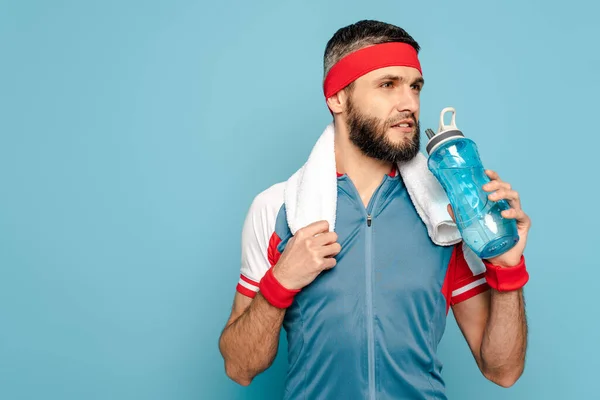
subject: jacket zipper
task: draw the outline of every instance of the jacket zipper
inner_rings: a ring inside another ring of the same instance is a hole
[[[367,321],[368,360],[368,375],[369,397],[370,400],[375,400],[375,376],[374,353],[373,299],[372,264],[372,219],[370,214],[368,214],[367,219],[366,248],[365,254],[366,260],[366,285]]]
[[[375,192],[368,207],[363,207],[366,217],[367,228],[365,244],[365,258],[366,290],[367,316],[368,366],[368,400],[376,400],[375,377],[375,358],[373,302],[373,284],[372,245],[372,227],[373,219],[372,215],[380,193],[383,186],[383,182]],[[360,202],[360,195],[355,186],[351,184],[359,200]]]
[[[373,301],[373,242],[373,230],[372,226],[373,222],[372,213],[376,210],[376,206],[383,184],[383,182],[373,196],[371,204],[365,210],[367,217],[366,248],[366,289],[367,311],[367,327],[368,349],[368,371],[369,393],[369,400],[376,400],[375,375],[375,349],[374,326]]]

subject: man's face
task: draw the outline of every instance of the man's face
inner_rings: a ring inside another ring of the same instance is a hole
[[[354,86],[347,100],[345,119],[349,130],[350,140],[367,156],[381,160],[394,163],[410,160],[418,154],[420,143],[420,130],[418,121],[420,102],[420,93],[423,83],[423,79],[420,73],[414,68],[396,66],[378,69],[360,77],[354,82]]]

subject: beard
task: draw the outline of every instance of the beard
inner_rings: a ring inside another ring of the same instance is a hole
[[[352,143],[366,156],[394,164],[411,160],[418,154],[420,147],[420,126],[414,115],[405,113],[396,118],[383,121],[377,118],[368,116],[362,113],[356,109],[350,98],[348,100],[348,112],[347,123],[349,131],[349,137]],[[414,131],[411,137],[405,137],[395,144],[386,136],[386,132],[395,124],[402,120],[403,119],[412,118],[414,122]]]

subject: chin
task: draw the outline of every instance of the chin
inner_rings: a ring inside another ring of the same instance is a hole
[[[393,132],[395,131],[388,132],[386,136],[388,141],[392,143],[406,143],[412,141],[414,136],[416,132],[413,130],[412,132],[408,133],[403,133]]]

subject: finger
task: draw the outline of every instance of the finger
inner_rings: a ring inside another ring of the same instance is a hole
[[[321,257],[332,257],[338,255],[341,250],[341,246],[340,244],[336,242],[322,247],[318,252]]]
[[[337,263],[336,259],[332,257],[330,258],[325,258],[323,265],[323,269],[325,270],[333,268]]]
[[[453,221],[456,222],[456,221],[452,207],[449,203],[447,206],[447,210]]]
[[[326,233],[318,234],[314,239],[314,244],[319,247],[329,245],[336,242],[338,238],[338,237],[337,233],[333,232],[328,232]]]
[[[501,180],[497,172],[496,172],[492,170],[486,169],[485,172],[488,177],[493,180]]]
[[[519,223],[529,225],[530,223],[530,219],[528,215],[522,210],[518,210],[513,208],[511,208],[507,210],[503,210],[501,213],[502,217],[503,217],[507,219],[514,219]]]
[[[310,224],[300,229],[296,234],[300,233],[300,236],[311,237],[316,235],[320,233],[325,233],[329,231],[329,223],[325,220],[320,220],[322,221],[317,221]]]
[[[492,191],[501,189],[505,189],[510,190],[512,189],[511,185],[507,182],[505,182],[498,180],[493,180],[483,185],[483,189],[486,191]]]
[[[517,191],[501,189],[497,191],[488,195],[488,198],[493,201],[507,200],[511,206],[516,209],[521,209],[520,197]]]

